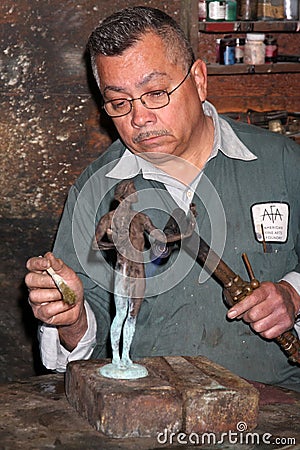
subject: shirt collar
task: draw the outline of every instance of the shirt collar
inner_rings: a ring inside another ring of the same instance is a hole
[[[256,160],[257,158],[241,141],[234,132],[230,125],[226,120],[219,116],[214,106],[206,100],[203,105],[204,114],[211,117],[213,121],[215,130],[213,147],[209,160],[217,156],[219,150],[220,151],[229,158],[238,159],[246,161]],[[128,149],[126,148],[125,152],[111,171],[106,174],[106,177],[118,179],[127,179],[132,178],[142,171],[144,179],[148,179],[157,180],[167,184],[173,178],[142,158],[134,154]]]
[[[210,156],[208,160],[214,158],[217,154],[219,150],[225,155],[231,158],[236,159],[240,159],[245,161],[249,161],[257,159],[257,158],[245,145],[238,137],[235,133],[230,125],[226,120],[219,116],[215,108],[212,104],[205,100],[203,107],[204,114],[211,117],[213,121],[214,127],[214,139],[213,148]]]

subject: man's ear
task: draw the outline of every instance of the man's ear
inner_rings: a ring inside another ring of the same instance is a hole
[[[206,65],[201,59],[197,59],[193,65],[191,69],[191,73],[194,79],[198,93],[201,102],[205,101],[207,97],[207,70]]]

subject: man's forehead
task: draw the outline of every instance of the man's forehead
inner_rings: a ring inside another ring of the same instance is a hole
[[[106,80],[102,80],[105,82],[105,86],[102,92],[112,91],[119,92],[123,92],[129,85],[133,86],[137,88],[141,88],[145,86],[149,83],[153,81],[160,80],[168,80],[171,78],[170,74],[164,71],[153,70],[152,72],[148,73],[142,74],[136,77],[136,79],[134,75],[129,75],[123,76],[122,71],[120,69],[119,83],[121,84],[111,83],[112,77]],[[127,81],[128,78],[128,83]]]
[[[136,82],[142,85],[157,78],[171,77],[172,71],[176,70],[176,65],[170,57],[161,38],[153,33],[147,33],[144,37],[127,49],[120,55],[105,56],[100,54],[96,58],[96,62],[98,69],[99,75],[104,76],[105,80],[111,80],[123,78],[124,80],[128,77],[137,79]]]

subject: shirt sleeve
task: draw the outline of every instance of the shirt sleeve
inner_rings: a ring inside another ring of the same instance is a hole
[[[300,273],[294,271],[285,275],[282,279],[282,280],[286,281],[293,286],[293,287],[297,292],[300,296]],[[294,327],[299,337],[300,337],[300,318],[299,315],[296,321]]]
[[[60,372],[65,372],[68,362],[78,360],[89,359],[93,351],[96,344],[96,336],[97,326],[94,314],[86,300],[84,304],[87,316],[88,327],[86,332],[74,350],[70,352],[62,346],[60,342],[57,327],[46,324],[43,324],[39,327],[38,334],[40,345],[40,351],[43,364],[48,369]]]

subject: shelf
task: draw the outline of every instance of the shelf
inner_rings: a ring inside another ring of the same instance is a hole
[[[257,32],[300,32],[300,21],[271,21],[253,21],[215,22],[208,22],[204,21],[199,23],[199,31],[203,32],[212,33],[223,33],[234,32],[238,33]]]
[[[258,65],[237,64],[229,65],[223,65],[217,64],[207,63],[207,67],[208,75],[234,75],[239,74],[243,75],[256,74],[286,73],[291,73],[300,72],[300,63],[282,63],[274,63]]]

